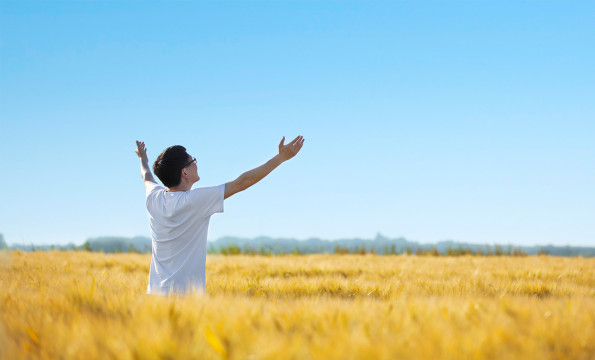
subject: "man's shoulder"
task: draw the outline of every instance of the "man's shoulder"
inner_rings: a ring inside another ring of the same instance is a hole
[[[204,215],[211,215],[217,212],[223,212],[223,206],[225,187],[225,183],[220,185],[207,187],[203,187],[192,189],[188,192],[189,198],[191,199],[192,203],[196,205]]]
[[[220,185],[214,186],[200,187],[192,189],[188,191],[189,196],[194,199],[209,198],[217,198],[223,196],[225,188],[225,183]]]
[[[146,197],[149,198],[150,196],[154,196],[156,194],[160,192],[165,191],[165,188],[162,186],[156,183],[148,183],[145,190],[146,192]]]
[[[189,192],[212,192],[216,193],[216,192],[220,191],[225,188],[225,184],[219,184],[221,185],[211,186],[199,187],[189,190]]]

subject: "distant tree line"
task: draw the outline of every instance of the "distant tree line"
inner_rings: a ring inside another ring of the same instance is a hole
[[[7,249],[8,247],[4,239],[4,238],[3,234],[0,234],[0,250]]]
[[[357,248],[350,248],[337,245],[332,253],[339,255],[355,254],[358,255],[375,254],[386,255],[402,255],[400,254],[423,256],[462,256],[466,255],[481,256],[527,256],[527,253],[519,247],[504,247],[497,245],[494,246],[494,250],[489,250],[485,253],[480,251],[474,251],[468,248],[448,248],[444,254],[433,247],[426,249],[419,248],[414,251],[406,247],[404,252],[398,252],[394,245],[381,252],[377,252],[373,246],[369,250],[364,246]],[[243,249],[235,245],[230,245],[212,253],[218,253],[224,255],[258,255],[262,256],[281,255],[287,255],[292,254],[296,255],[311,254],[303,252],[297,247],[292,251],[272,254],[273,252],[264,248],[256,249],[250,247]],[[536,255],[549,255],[548,251],[540,250]]]
[[[151,243],[150,239],[143,237],[128,238],[120,237],[102,237],[100,238],[90,238],[80,245],[69,244],[63,245],[45,245],[23,244],[16,244],[8,246],[8,249],[27,251],[49,251],[53,250],[66,251],[86,251],[110,253],[121,253],[125,252],[146,253],[151,253]]]
[[[517,246],[496,244],[492,245],[464,243],[451,241],[442,241],[435,244],[422,244],[401,238],[391,239],[378,234],[375,239],[346,239],[330,241],[313,238],[305,240],[285,239],[275,239],[267,237],[260,237],[252,239],[225,237],[213,242],[208,242],[208,252],[214,254],[232,255],[236,254],[259,255],[304,254],[320,253],[337,254],[370,254],[389,255],[398,254],[447,256],[475,255],[490,256],[516,256],[539,255],[568,256],[579,256],[590,257],[595,256],[595,247],[580,247],[547,245],[543,246]]]
[[[556,246],[552,245],[538,246],[526,246],[474,244],[450,241],[443,241],[433,244],[422,244],[401,238],[391,239],[378,234],[375,239],[343,239],[330,241],[314,238],[303,240],[262,237],[249,239],[245,238],[225,237],[207,243],[207,250],[209,254],[233,255],[237,254],[260,255],[305,254],[321,253],[336,254],[370,254],[387,255],[402,254],[432,256],[455,256],[468,255],[499,256],[503,255],[512,256],[541,255],[594,257],[595,253],[595,247]],[[122,237],[102,237],[89,239],[80,245],[69,244],[65,245],[52,245],[12,244],[7,248],[28,251],[63,250],[76,250],[112,253],[127,252],[150,253],[152,247],[150,238],[144,237],[126,238]],[[0,248],[7,245],[0,234]]]

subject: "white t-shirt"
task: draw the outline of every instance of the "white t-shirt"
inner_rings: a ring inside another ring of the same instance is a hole
[[[162,186],[156,185],[147,189],[146,204],[150,219],[152,243],[152,255],[147,293],[166,295],[172,292],[183,294],[191,290],[205,291],[205,276],[207,235],[210,216],[223,211],[225,184],[214,187],[197,188],[188,191],[168,192]]]

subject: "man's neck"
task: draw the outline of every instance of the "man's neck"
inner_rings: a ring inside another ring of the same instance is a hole
[[[182,183],[176,186],[167,188],[167,192],[172,192],[189,191],[192,187],[193,184],[186,183],[182,182]]]

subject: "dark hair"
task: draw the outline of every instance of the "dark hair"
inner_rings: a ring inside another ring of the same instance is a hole
[[[176,145],[167,148],[159,155],[153,165],[153,171],[165,186],[169,188],[179,185],[181,181],[181,170],[188,164],[189,154],[188,155],[184,146]]]

